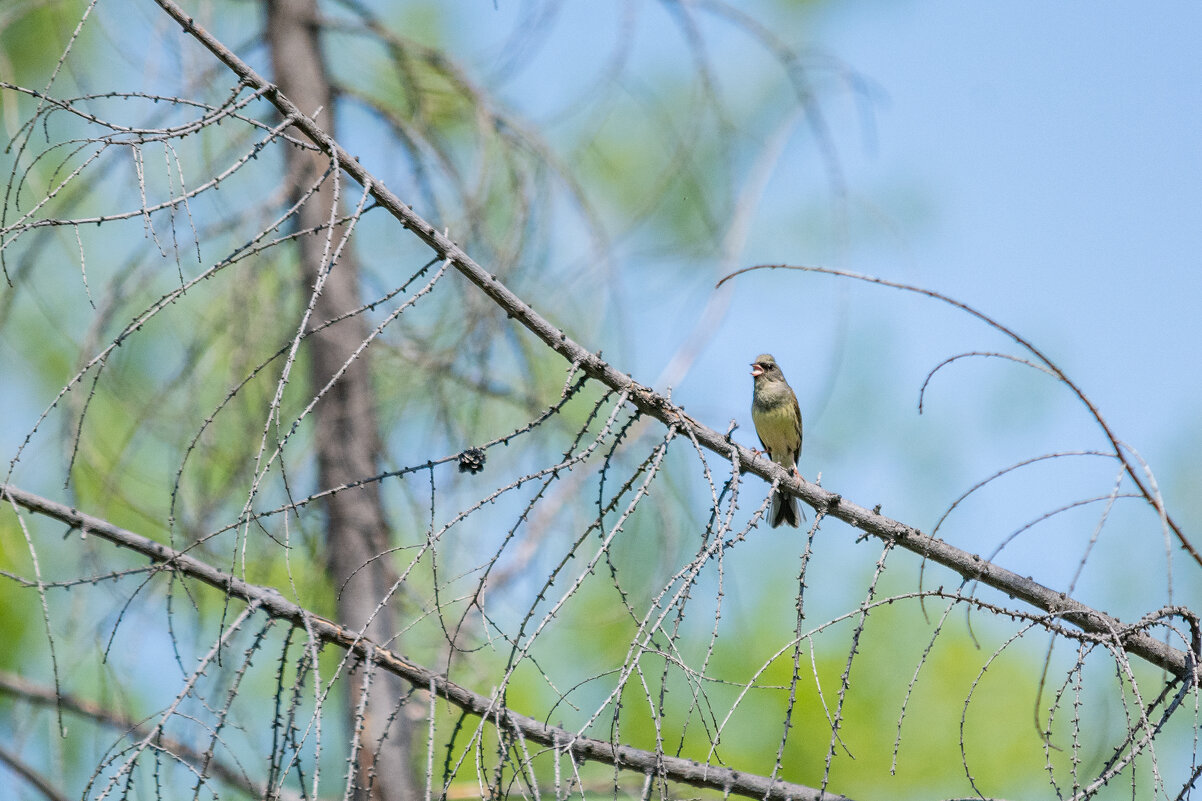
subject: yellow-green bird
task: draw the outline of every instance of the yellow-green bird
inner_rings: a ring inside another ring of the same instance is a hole
[[[796,465],[802,449],[803,427],[799,405],[795,394],[785,379],[773,356],[761,353],[751,365],[754,382],[752,418],[760,442],[772,461],[792,471],[800,477]],[[799,527],[800,512],[796,499],[777,490],[772,497],[768,518],[773,529],[785,523],[793,527]]]

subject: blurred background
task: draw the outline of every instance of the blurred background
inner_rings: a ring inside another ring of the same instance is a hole
[[[752,270],[716,287],[722,277],[749,265],[800,265],[849,271],[942,293],[1021,335],[1075,383],[1148,470],[1174,519],[1197,546],[1202,512],[1202,322],[1202,48],[1202,6],[1068,3],[814,2],[496,3],[332,2],[323,6],[324,56],[337,83],[337,138],[389,187],[577,341],[682,405],[696,419],[752,446],[750,361],[771,351],[799,396],[806,432],[800,472],[829,490],[930,533],[960,495],[1007,467],[1055,453],[1108,451],[1109,443],[1082,400],[1045,372],[993,355],[944,361],[964,353],[1033,355],[970,312],[919,294],[810,271]],[[250,384],[220,416],[213,409],[256,364],[294,332],[305,294],[291,282],[286,247],[273,248],[202,284],[122,347],[101,379],[93,372],[56,400],[90,358],[153,300],[245,246],[281,214],[278,146],[165,223],[130,219],[18,234],[15,221],[75,165],[83,121],[50,115],[44,132],[25,128],[37,98],[4,90],[0,110],[9,148],[4,284],[0,286],[0,445],[10,481],[152,534],[214,532],[241,511],[274,383]],[[1033,720],[1076,681],[1071,653],[1045,673],[1046,634],[1007,646],[1013,629],[957,612],[930,656],[924,652],[944,607],[881,612],[853,672],[842,744],[831,741],[832,698],[800,703],[785,750],[778,693],[744,703],[723,742],[726,763],[844,792],[858,798],[930,798],[962,793],[1036,795],[1068,794],[1064,754],[1046,751]],[[941,523],[938,536],[1130,622],[1169,603],[1202,609],[1200,571],[1142,500],[1107,498],[1131,490],[1113,459],[1089,454],[1038,460],[976,491]],[[373,345],[385,469],[402,470],[508,433],[557,400],[566,369],[456,275]],[[810,542],[803,531],[756,529],[718,574],[702,574],[687,625],[707,677],[787,686],[794,631],[855,615],[866,597],[936,587],[959,578],[900,554],[878,578],[880,547],[832,520]],[[0,80],[79,101],[101,117],[159,125],[196,114],[177,102],[99,96],[114,90],[218,102],[237,82],[149,3],[98,3],[51,81],[85,5],[29,1],[0,12]],[[517,680],[509,702],[537,717],[552,708],[579,726],[607,699],[605,658],[623,663],[631,619],[588,584],[541,642],[542,667],[586,684],[576,718],[536,681]],[[230,127],[180,139],[141,166],[125,155],[92,167],[86,191],[56,196],[70,219],[139,208],[139,171],[154,195],[198,186],[252,146],[263,130]],[[676,443],[654,513],[634,524],[641,537],[611,554],[614,570],[654,597],[694,546],[713,499],[688,448]],[[501,535],[525,503],[516,501],[447,548],[448,563],[480,564],[472,542],[501,555],[519,577],[496,594],[492,623],[510,633],[541,604],[540,581],[562,552],[533,537],[525,553]],[[409,280],[430,255],[381,214],[368,212],[355,235],[367,303]],[[1102,660],[1082,692],[1085,778],[1096,774],[1127,722],[1130,684]],[[448,475],[434,488],[408,479],[381,486],[395,521],[442,523],[485,493],[467,479]],[[188,10],[242,57],[269,74],[258,3],[209,1]],[[1109,793],[1173,798],[1192,772],[1195,721],[1181,720],[1157,752],[1157,766]],[[11,585],[7,631],[30,650],[9,650],[4,667],[31,676],[47,667],[36,595]],[[814,645],[815,673],[839,687],[853,629],[832,625]],[[577,525],[595,512],[573,504],[605,493],[586,478],[562,493],[539,526]],[[559,440],[490,455],[493,481],[534,469]],[[27,576],[30,550],[15,525],[4,524],[4,569]],[[292,480],[313,493],[312,432],[298,429]],[[755,478],[742,485],[735,528],[746,524],[767,489]],[[281,587],[310,568],[270,561],[256,575]],[[295,546],[313,555],[320,521],[299,518]],[[584,660],[572,632],[590,630],[600,662]],[[804,625],[796,620],[802,559],[809,561]],[[81,564],[56,554],[47,569],[83,576]],[[651,724],[631,711],[624,732],[648,738]],[[711,740],[696,726],[676,740],[702,749]],[[290,497],[282,482],[256,490],[277,504]],[[296,385],[284,406],[297,412],[310,397]],[[214,441],[188,449],[211,415]],[[175,633],[145,645],[168,658]],[[715,687],[716,720],[735,701]],[[720,627],[726,648],[705,643]],[[103,636],[121,621],[108,611]]]

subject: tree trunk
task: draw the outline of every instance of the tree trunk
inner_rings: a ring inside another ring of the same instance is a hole
[[[338,595],[338,620],[347,627],[364,628],[367,637],[396,648],[394,614],[389,605],[376,609],[397,578],[387,557],[376,558],[388,548],[387,524],[376,483],[334,494],[326,499],[328,569]],[[418,796],[410,755],[411,739],[407,716],[395,708],[409,687],[396,677],[380,671],[372,674],[368,698],[363,699],[365,667],[353,677],[347,720],[359,739],[354,798],[363,801],[414,801]],[[349,367],[314,409],[320,485],[324,488],[338,487],[376,474],[379,449],[378,426],[371,390],[368,351],[363,352]],[[267,0],[267,33],[276,85],[306,113],[316,117],[326,132],[335,136],[331,89],[320,51],[317,0]],[[365,321],[356,315],[307,338],[312,393],[317,394],[369,334]],[[331,269],[316,303],[311,328],[360,305],[359,270],[351,248],[346,247]],[[287,177],[295,197],[329,168],[330,161],[324,154],[287,147]],[[312,291],[328,257],[325,232],[300,238],[301,276],[305,293]],[[295,224],[306,229],[328,223],[335,203],[332,174],[300,210]]]

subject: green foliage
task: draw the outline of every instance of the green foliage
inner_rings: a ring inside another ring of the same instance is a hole
[[[5,80],[20,84],[26,84],[30,78],[41,79],[53,66],[86,4],[80,0],[52,3],[45,3],[34,0],[15,0],[0,11],[0,73]],[[8,124],[15,118],[4,104],[13,97],[0,92],[0,111]]]
[[[41,616],[36,590],[23,582],[6,580],[0,582],[0,634],[9,646],[0,650],[0,667],[7,670],[28,670],[30,642],[36,638],[38,621]],[[28,552],[19,546],[26,541],[17,521],[7,510],[0,513],[0,569],[4,574],[26,577],[31,575]]]

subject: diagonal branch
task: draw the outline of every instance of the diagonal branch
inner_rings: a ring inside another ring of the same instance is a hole
[[[618,768],[695,786],[767,801],[849,801],[843,796],[829,793],[810,787],[583,736],[509,710],[496,699],[480,695],[371,641],[358,632],[325,619],[286,599],[276,589],[248,583],[199,559],[101,519],[9,485],[0,485],[0,499],[62,522],[81,531],[139,553],[166,569],[195,578],[233,597],[258,606],[273,618],[284,620],[322,640],[354,653],[417,686],[430,688],[433,693],[461,709],[527,739],[578,759],[612,765]]]
[[[1069,622],[1087,632],[1112,639],[1120,648],[1193,683],[1198,683],[1198,661],[1193,654],[1159,641],[1139,627],[1129,625],[1103,612],[1091,608],[1070,597],[878,513],[843,500],[841,496],[803,480],[686,415],[669,400],[625,375],[566,335],[472,259],[449,236],[438,231],[386,187],[295,104],[191,18],[172,0],[153,0],[252,89],[261,92],[296,128],[335,160],[346,173],[367,188],[376,202],[435,252],[440,259],[447,260],[511,316],[580,370],[618,392],[623,392],[641,412],[688,432],[703,446],[725,456],[736,454],[742,469],[770,481],[814,507],[866,533],[906,549],[953,570],[967,579],[978,581]],[[1195,653],[1199,643],[1190,644]]]

